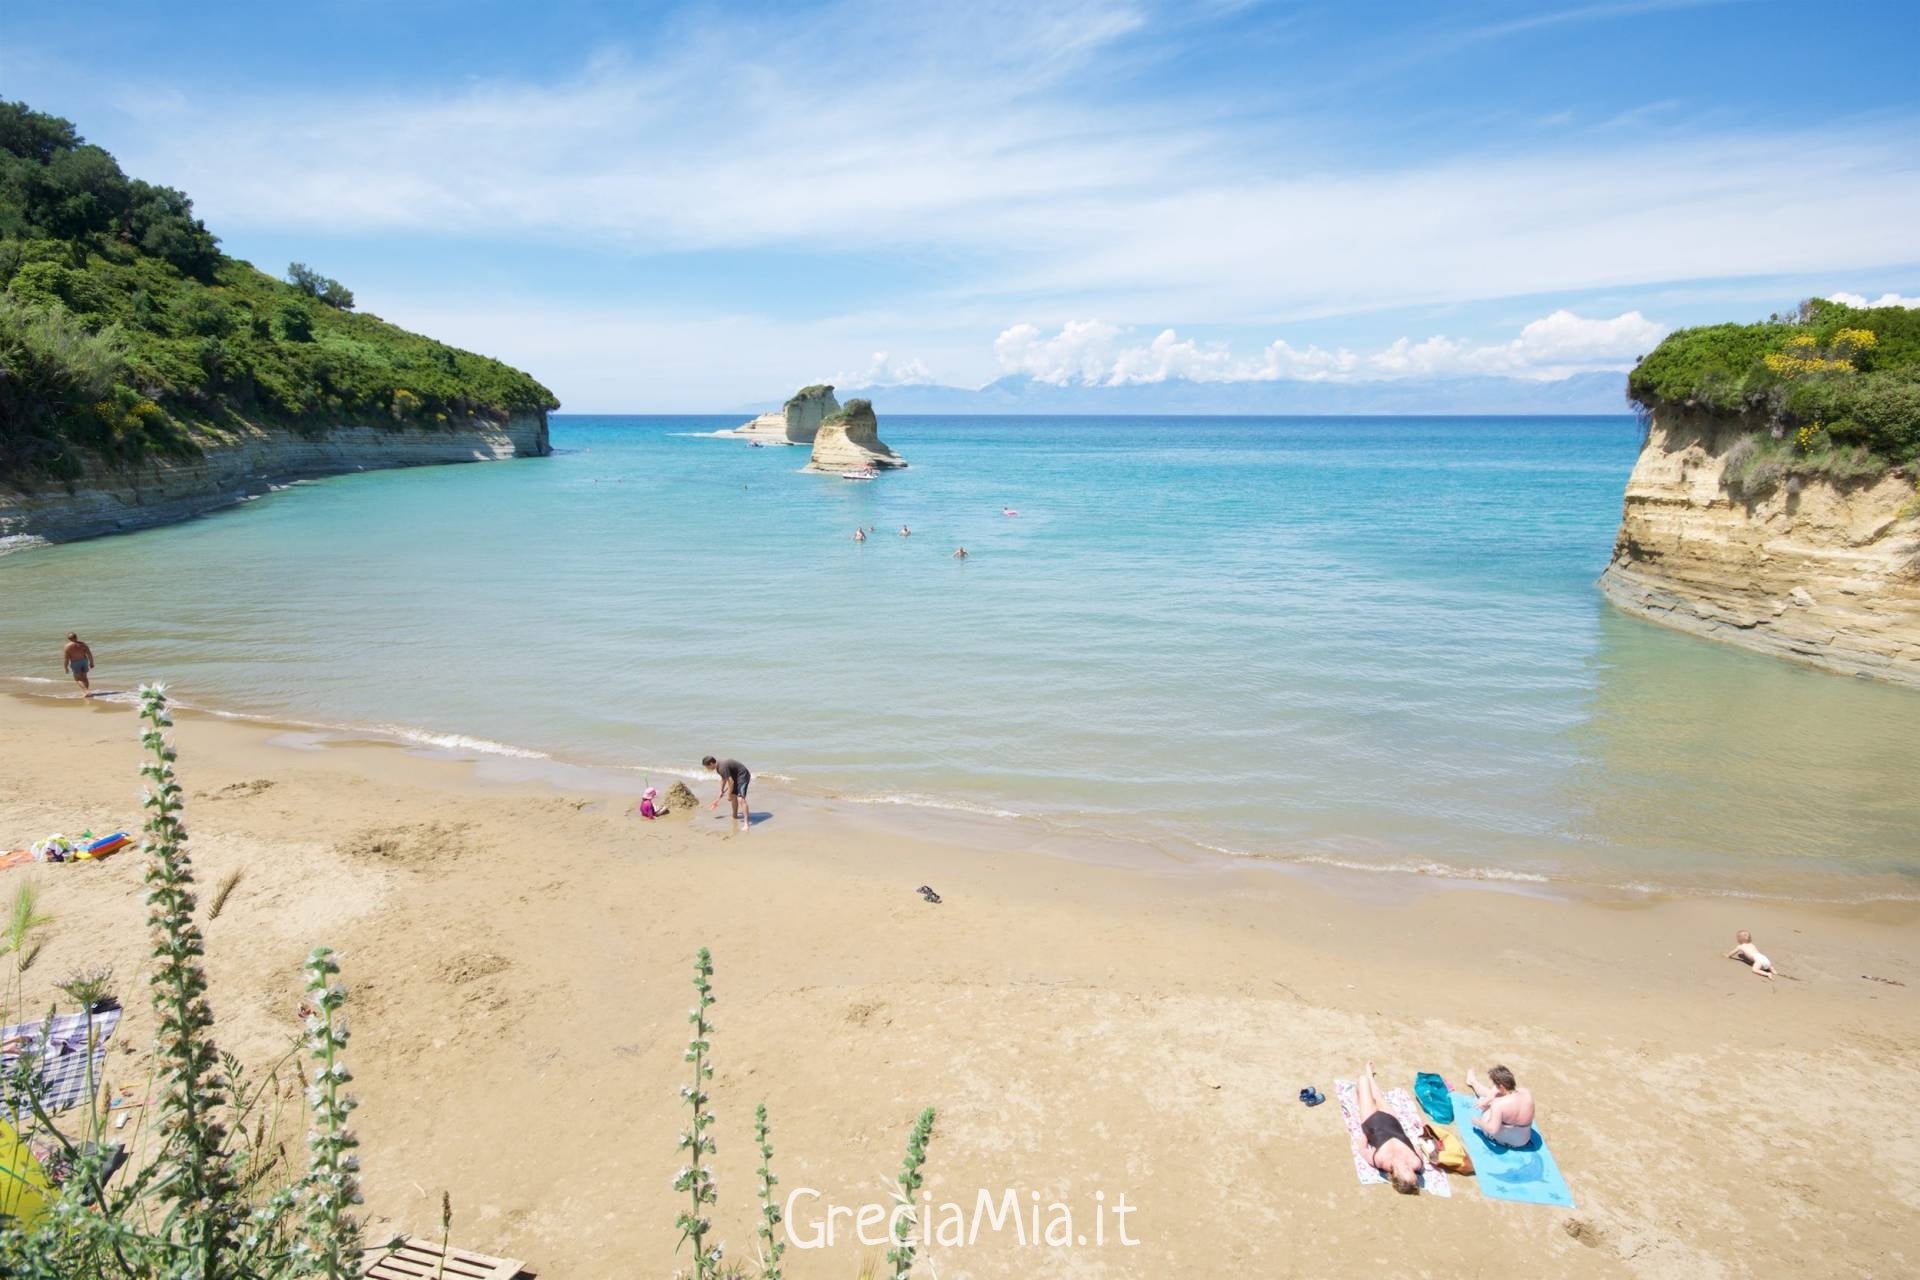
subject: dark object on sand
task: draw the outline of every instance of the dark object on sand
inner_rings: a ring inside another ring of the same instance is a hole
[[[939,894],[926,885],[922,885],[916,890],[929,904],[939,904],[942,900]]]
[[[1325,1096],[1311,1085],[1300,1090],[1299,1099],[1305,1106],[1312,1107],[1322,1104],[1325,1100]]]

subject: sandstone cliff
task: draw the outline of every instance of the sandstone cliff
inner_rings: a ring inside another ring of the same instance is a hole
[[[1730,492],[1727,455],[1750,432],[1739,421],[1670,407],[1657,410],[1625,493],[1624,512],[1612,559],[1599,584],[1613,604],[1664,625],[1846,674],[1870,676],[1920,687],[1920,519],[1915,516],[1915,480],[1899,469],[1870,480],[1839,484],[1822,478],[1783,481],[1764,493]]]
[[[379,426],[344,426],[310,436],[279,429],[248,428],[217,441],[207,441],[200,457],[155,459],[128,470],[113,470],[95,462],[73,485],[45,481],[26,493],[0,486],[0,546],[39,541],[60,542],[174,522],[238,502],[289,481],[362,470],[547,455],[550,451],[546,413],[526,412],[502,421],[480,417],[442,429],[425,430]]]
[[[822,422],[841,410],[831,385],[817,384],[799,389],[779,410],[762,414],[729,433],[766,443],[797,445],[812,443]]]
[[[877,468],[901,468],[908,464],[878,438],[876,416],[869,401],[854,398],[840,412],[822,423],[814,441],[808,470],[836,472],[870,466]]]

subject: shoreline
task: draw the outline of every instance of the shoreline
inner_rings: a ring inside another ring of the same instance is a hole
[[[1840,907],[1876,904],[1920,904],[1920,883],[1896,876],[1768,865],[1755,870],[1762,887],[1593,878],[1498,866],[1461,866],[1404,852],[1373,860],[1307,851],[1246,851],[1226,848],[1191,835],[1131,835],[1113,828],[924,795],[856,792],[777,772],[757,771],[755,781],[776,782],[793,801],[834,820],[908,833],[935,824],[951,839],[1141,870],[1187,866],[1201,871],[1259,867],[1363,896],[1373,896],[1382,885],[1417,893],[1423,886],[1456,887],[1584,901],[1655,901],[1674,898],[1763,903],[1795,902]],[[428,758],[473,765],[481,778],[588,788],[608,794],[631,792],[634,804],[648,776],[699,783],[708,778],[699,769],[567,759],[539,749],[453,732],[394,725],[359,725],[268,714],[176,701],[179,712],[306,737],[314,749],[382,743]],[[70,680],[15,675],[0,678],[0,690],[29,701],[74,701]],[[92,700],[108,706],[131,706],[131,691],[120,691]],[[1860,893],[1835,892],[1842,880],[1872,882]]]
[[[219,1045],[252,1065],[273,1060],[297,1022],[300,958],[317,942],[339,948],[348,988],[370,1234],[437,1228],[440,1190],[452,1191],[457,1240],[558,1276],[669,1269],[687,967],[696,946],[712,946],[719,972],[720,1223],[735,1244],[750,1232],[751,1149],[743,1128],[756,1100],[769,1103],[782,1182],[858,1203],[897,1161],[906,1126],[924,1104],[939,1107],[928,1188],[942,1201],[1010,1185],[1066,1200],[1125,1190],[1141,1246],[1094,1255],[1052,1255],[998,1239],[936,1255],[941,1274],[1331,1274],[1354,1258],[1444,1251],[1468,1271],[1577,1275],[1757,1275],[1747,1258],[1812,1274],[1863,1272],[1899,1252],[1920,1197],[1920,1160],[1869,1110],[1818,1107],[1757,1115],[1756,1081],[1812,1099],[1920,1089],[1920,974],[1913,907],[1570,899],[1435,883],[1416,894],[1336,887],[1247,865],[1102,865],[1056,847],[975,846],[964,824],[859,822],[772,785],[754,798],[771,817],[741,837],[706,815],[647,824],[622,815],[631,795],[367,741],[313,745],[275,728],[182,711],[174,734],[203,894],[240,869],[239,889],[206,934]],[[1486,1201],[1470,1186],[1408,1202],[1356,1183],[1335,1109],[1299,1107],[1294,1092],[1348,1077],[1369,1056],[1393,1084],[1417,1071],[1507,1061],[1541,1096],[1542,1124],[1576,1197],[1573,1212]],[[0,737],[24,745],[0,759],[0,826],[8,837],[138,821],[134,718],[113,703],[0,698]],[[152,1022],[145,1004],[140,854],[30,870],[55,921],[24,989],[30,1005],[81,966],[111,965],[129,1014],[110,1058],[109,1081],[144,1080]],[[793,1280],[846,1280],[867,1253],[845,1245],[787,1256]],[[1751,927],[1788,978],[1766,984],[1721,956],[1734,927]],[[937,908],[912,893],[925,882],[945,896]]]

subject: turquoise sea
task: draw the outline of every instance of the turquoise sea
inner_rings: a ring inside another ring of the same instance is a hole
[[[76,629],[99,650],[106,686],[164,677],[190,702],[230,711],[395,733],[452,749],[534,753],[665,777],[712,753],[738,756],[779,788],[869,803],[963,810],[1136,837],[1163,848],[1431,874],[1849,898],[1920,890],[1919,694],[1806,670],[1664,631],[1610,610],[1592,586],[1607,560],[1641,430],[1633,418],[882,418],[883,435],[914,464],[867,484],[801,473],[805,452],[710,438],[740,418],[559,416],[552,459],[363,474],[303,484],[183,526],[0,556],[0,673],[57,678],[61,637]]]

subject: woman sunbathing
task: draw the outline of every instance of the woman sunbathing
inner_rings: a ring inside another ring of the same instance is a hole
[[[1374,1077],[1374,1064],[1369,1060],[1356,1084],[1356,1101],[1368,1163],[1388,1178],[1397,1191],[1409,1195],[1418,1193],[1423,1161],[1400,1121],[1390,1112]]]

